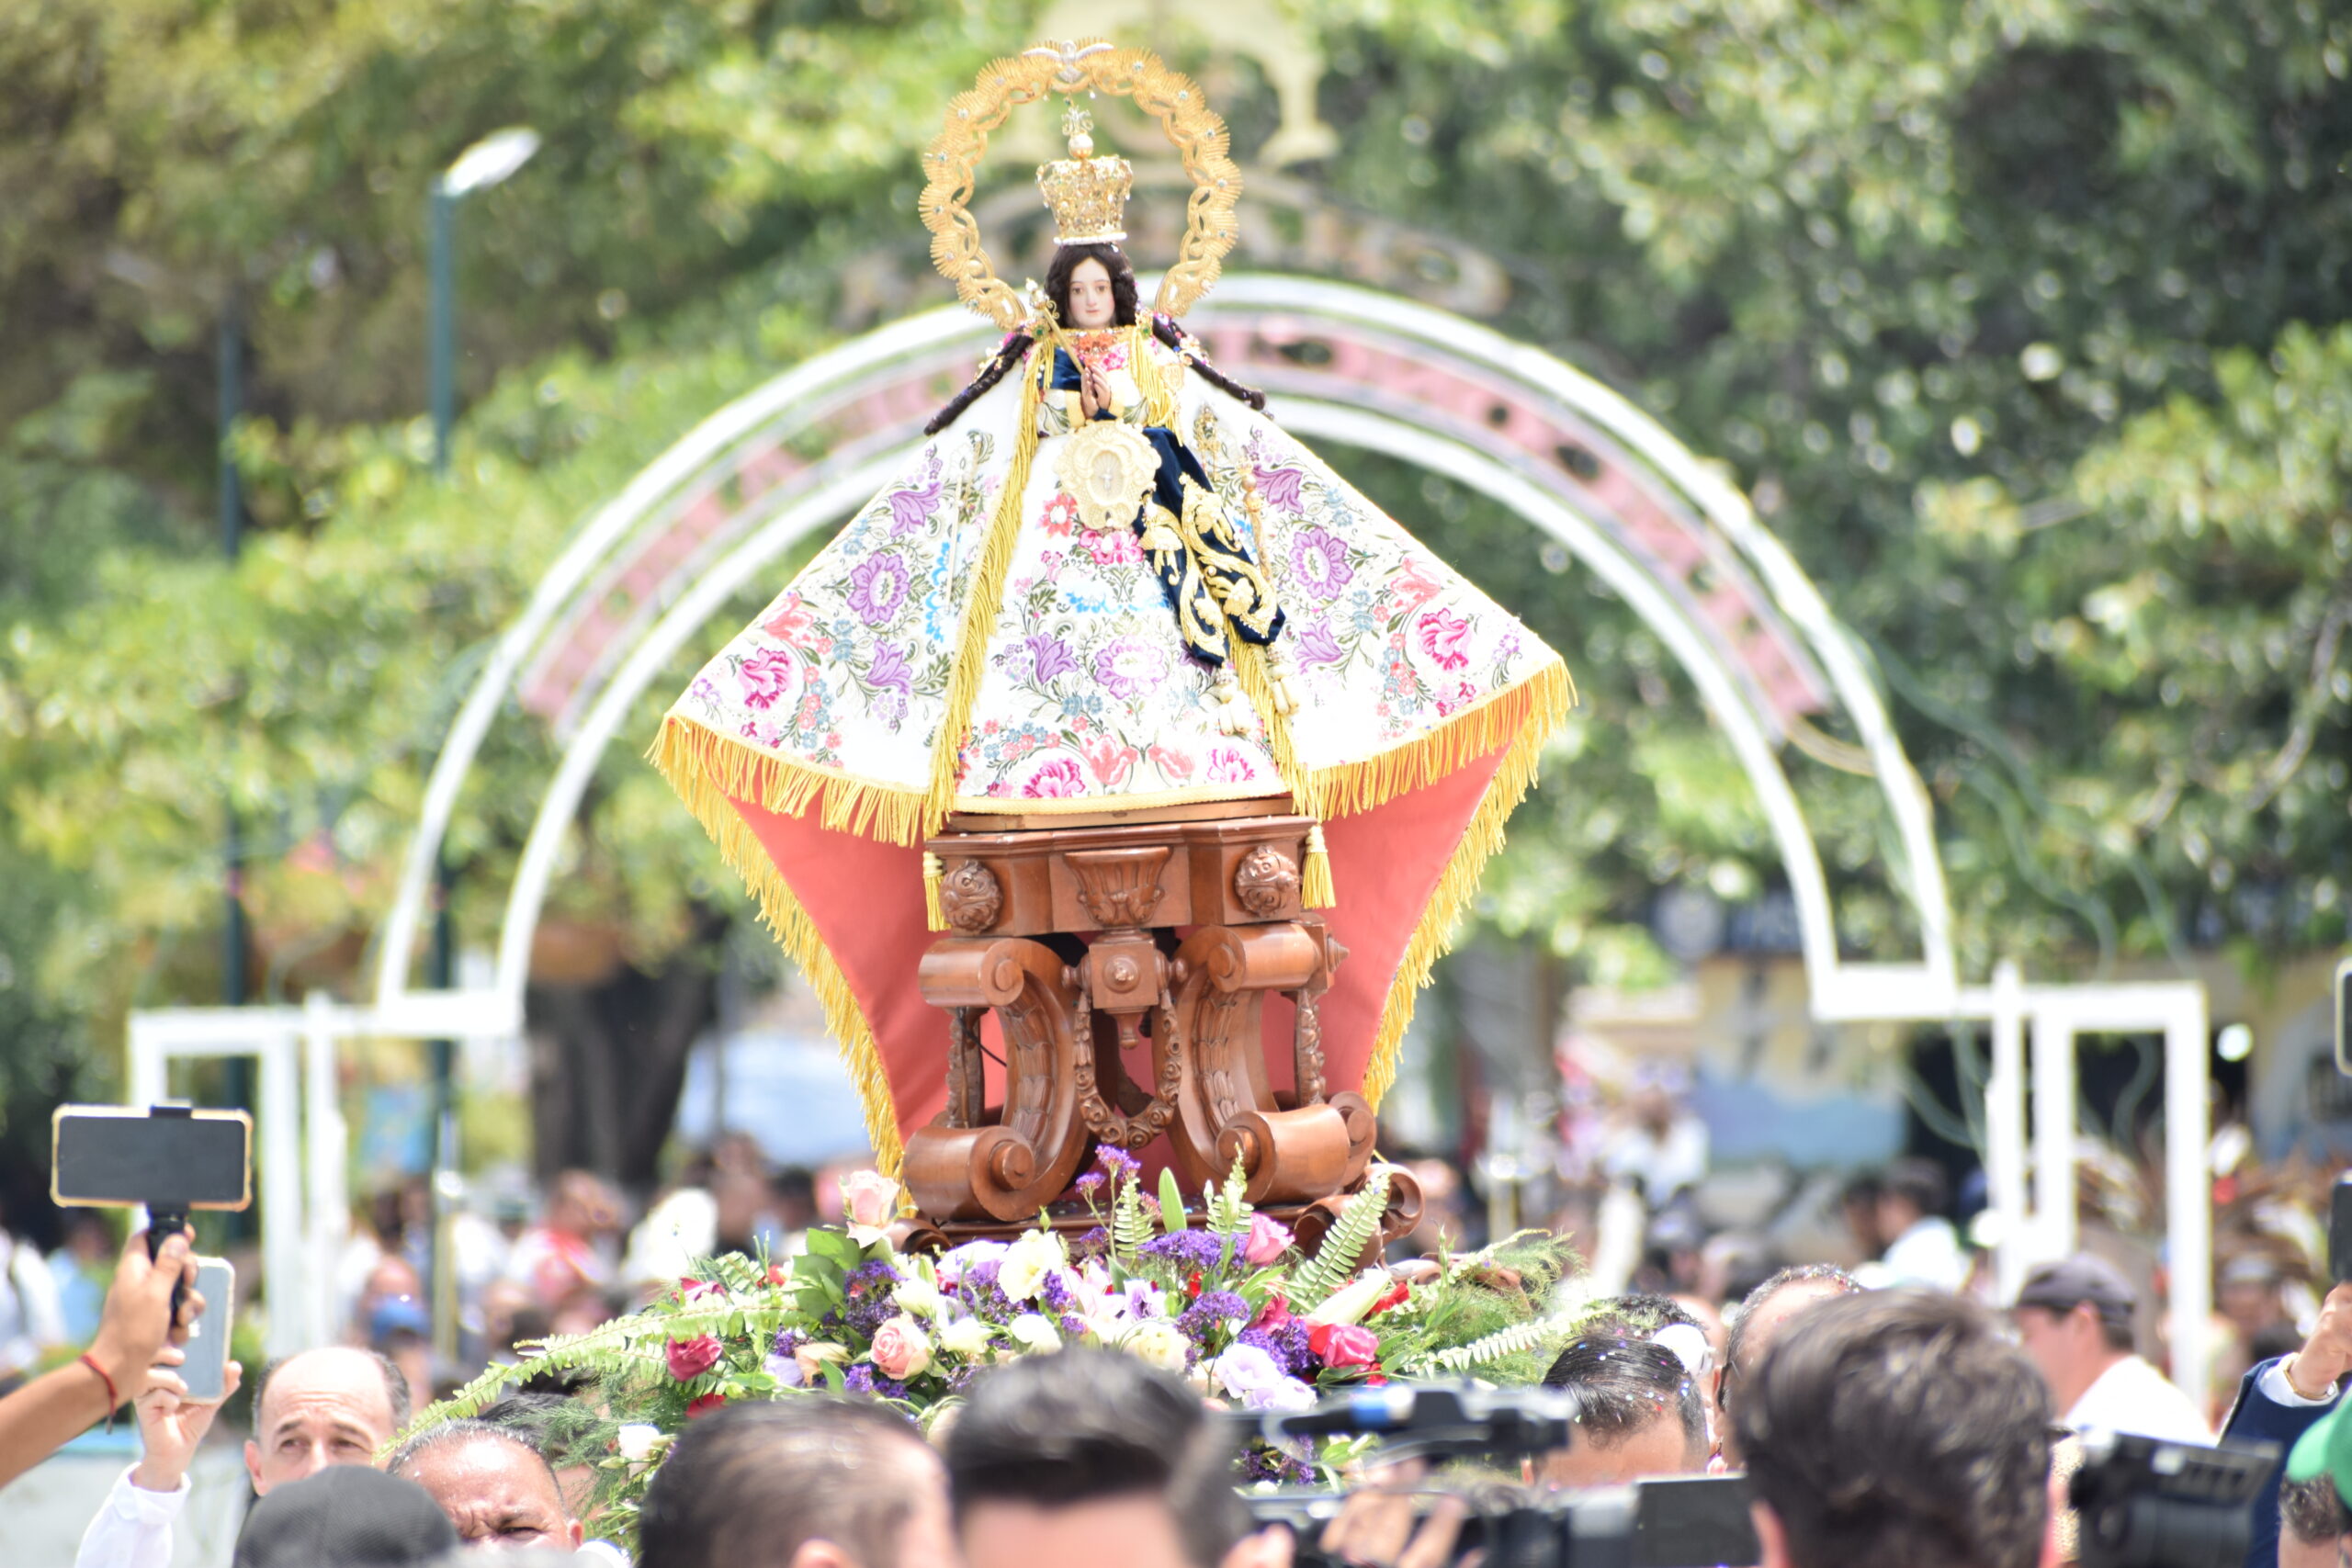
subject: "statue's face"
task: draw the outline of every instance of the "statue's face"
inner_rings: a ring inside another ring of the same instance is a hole
[[[1091,257],[1078,264],[1070,275],[1069,296],[1071,326],[1084,331],[1112,326],[1116,312],[1111,276],[1101,260]]]

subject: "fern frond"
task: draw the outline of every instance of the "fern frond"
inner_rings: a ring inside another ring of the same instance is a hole
[[[1247,1230],[1253,1210],[1243,1196],[1247,1186],[1246,1171],[1241,1157],[1237,1156],[1227,1179],[1222,1187],[1210,1183],[1204,1192],[1208,1227],[1214,1234],[1229,1236]]]
[[[1575,1319],[1555,1317],[1519,1323],[1464,1345],[1449,1348],[1416,1359],[1406,1371],[1415,1373],[1429,1371],[1460,1372],[1544,1348],[1549,1341],[1571,1332]]]
[[[1139,1259],[1143,1246],[1154,1237],[1154,1229],[1144,1210],[1138,1184],[1131,1180],[1121,1181],[1114,1200],[1111,1240],[1114,1255],[1121,1262],[1132,1266]]]
[[[1294,1311],[1308,1311],[1346,1285],[1357,1273],[1357,1260],[1376,1234],[1389,1201],[1389,1185],[1384,1175],[1376,1177],[1345,1203],[1339,1217],[1325,1235],[1314,1258],[1293,1277],[1289,1299]]]

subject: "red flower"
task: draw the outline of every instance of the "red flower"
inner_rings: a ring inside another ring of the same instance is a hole
[[[1376,1368],[1363,1380],[1366,1386],[1377,1387],[1385,1385],[1389,1380]]]
[[[1203,1289],[1203,1276],[1199,1270],[1193,1270],[1187,1280],[1186,1290],[1189,1296],[1196,1299],[1201,1295]]]
[[[721,1360],[724,1348],[716,1337],[705,1334],[684,1341],[673,1340],[666,1347],[667,1364],[673,1377],[680,1382],[689,1381],[708,1371]]]
[[[1267,1328],[1279,1327],[1293,1321],[1294,1317],[1283,1296],[1278,1294],[1270,1296],[1250,1325],[1254,1328]]]
[[[766,1281],[772,1285],[781,1285],[789,1283],[793,1277],[790,1268],[782,1264],[775,1264],[770,1266],[766,1273]]]
[[[685,1412],[686,1418],[692,1420],[718,1408],[729,1403],[726,1395],[715,1392],[696,1397],[689,1403]]]
[[[705,1280],[689,1277],[679,1280],[681,1302],[691,1302],[704,1296],[725,1293],[723,1284],[715,1280]]]
[[[1410,1291],[1409,1282],[1402,1279],[1398,1279],[1392,1289],[1377,1299],[1366,1313],[1367,1318],[1402,1304],[1408,1299]]]
[[[1329,1367],[1334,1370],[1357,1367],[1371,1368],[1376,1364],[1379,1337],[1371,1330],[1353,1325],[1319,1325],[1309,1330],[1309,1349]]]

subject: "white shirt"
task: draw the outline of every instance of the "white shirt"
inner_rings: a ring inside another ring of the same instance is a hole
[[[2211,1446],[2214,1438],[2194,1403],[2149,1362],[2134,1354],[2114,1363],[2078,1398],[2063,1418],[2065,1425],[2077,1430],[2096,1428],[2148,1437],[2163,1441]]]
[[[138,1488],[131,1481],[136,1463],[123,1471],[83,1538],[74,1562],[74,1568],[168,1568],[173,1555],[173,1527],[182,1514],[190,1493],[190,1479],[183,1474],[175,1492],[157,1492]]]
[[[1683,1115],[1671,1122],[1662,1136],[1655,1134],[1646,1126],[1636,1124],[1622,1130],[1612,1141],[1603,1161],[1606,1173],[1614,1179],[1638,1179],[1652,1209],[1662,1207],[1679,1190],[1698,1184],[1708,1173],[1711,1143],[1705,1123],[1694,1116]]]
[[[1876,1287],[1920,1286],[1956,1292],[1966,1280],[1968,1265],[1953,1225],[1939,1215],[1920,1218],[1892,1243],[1865,1282]]]

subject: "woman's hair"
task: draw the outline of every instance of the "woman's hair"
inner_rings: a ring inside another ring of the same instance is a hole
[[[1044,287],[1061,323],[1069,324],[1071,276],[1078,265],[1090,259],[1101,263],[1109,274],[1113,291],[1114,326],[1131,326],[1137,321],[1138,296],[1135,270],[1124,252],[1114,243],[1057,245]],[[935,435],[955,422],[975,400],[995,388],[1020,360],[1035,341],[1027,333],[1014,333],[978,376],[924,426],[925,435]],[[1173,350],[1191,355],[1192,367],[1216,387],[1258,412],[1264,411],[1264,392],[1238,383],[1198,355],[1196,344],[1189,347],[1172,319],[1156,314],[1150,318],[1154,337]]]

